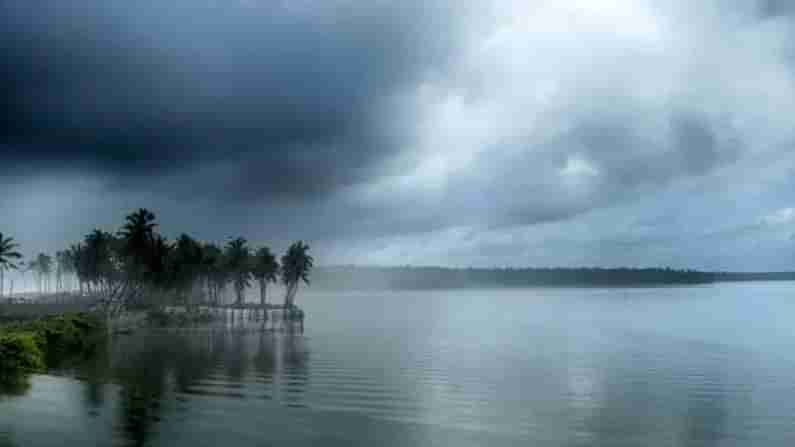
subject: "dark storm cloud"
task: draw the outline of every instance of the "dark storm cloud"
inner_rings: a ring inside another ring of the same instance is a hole
[[[760,2],[759,11],[762,17],[785,17],[792,18],[795,14],[795,4],[788,0],[764,0]]]
[[[365,179],[368,167],[393,154],[398,149],[379,106],[397,89],[406,84],[431,63],[442,63],[446,52],[445,30],[452,25],[434,2],[402,2],[398,5],[356,5],[345,1],[319,2],[278,2],[114,1],[54,2],[34,0],[29,2],[3,1],[0,5],[0,108],[0,133],[5,169],[89,169],[112,177],[129,178],[120,183],[133,186],[137,177],[155,177],[212,163],[236,163],[241,169],[240,194],[256,196],[274,193],[316,193]]]

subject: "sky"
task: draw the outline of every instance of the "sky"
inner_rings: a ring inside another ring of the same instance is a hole
[[[173,238],[186,231],[199,239],[222,242],[236,235],[281,251],[294,239],[308,240],[319,264],[489,266],[651,266],[744,271],[795,270],[795,3],[785,0],[423,0],[381,1],[325,0],[89,0],[70,2],[0,0],[0,231],[16,239],[25,255],[60,249],[97,227],[115,231],[127,213],[142,206],[156,212],[162,233]]]

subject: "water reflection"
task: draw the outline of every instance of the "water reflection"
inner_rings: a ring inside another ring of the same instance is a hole
[[[290,336],[277,339],[277,348],[276,352],[280,353],[280,357],[281,361],[277,364],[276,376],[279,381],[279,389],[284,390],[283,402],[292,407],[304,407],[303,400],[303,396],[307,389],[309,384],[308,351],[305,346],[303,337]]]
[[[692,380],[688,382],[686,398],[686,408],[683,425],[682,438],[684,445],[719,446],[730,437],[740,441],[745,438],[743,420],[731,420],[730,407],[739,413],[747,413],[749,403],[747,393],[742,391],[750,386],[747,382],[741,383],[730,383],[729,370],[737,371],[744,362],[742,358],[736,358],[731,363],[732,353],[718,348],[712,352],[717,354],[713,360],[699,366],[699,380]],[[735,362],[739,366],[732,366]],[[732,396],[733,402],[729,401]]]
[[[247,399],[253,391],[252,382],[261,386],[257,388],[260,397],[288,406],[302,407],[302,398],[309,381],[308,365],[309,353],[302,336],[294,333],[278,333],[246,330],[208,329],[190,331],[156,332],[118,338],[94,356],[83,363],[57,372],[78,377],[82,380],[83,404],[90,417],[98,417],[108,403],[108,391],[112,393],[115,410],[114,429],[118,438],[126,440],[130,446],[148,445],[163,419],[173,423],[180,420],[178,413],[185,411],[191,399],[216,398]],[[24,381],[0,388],[4,394],[23,395],[31,386]]]
[[[13,374],[5,377],[0,377],[0,401],[5,397],[23,396],[31,389],[30,376],[23,374]]]
[[[746,394],[750,387],[749,379],[737,366],[748,362],[747,355],[741,351],[733,351],[719,345],[695,344],[674,339],[650,337],[632,340],[622,351],[612,352],[599,359],[600,375],[604,378],[591,411],[583,418],[580,430],[581,437],[571,445],[605,445],[616,446],[649,445],[717,446],[747,438],[742,420],[731,420],[731,414],[747,415],[749,402]]]
[[[397,379],[403,388],[399,391],[359,369],[366,358],[341,362],[322,359],[314,372],[317,383],[313,390],[310,352],[307,338],[296,334],[255,331],[195,330],[141,334],[119,338],[87,362],[65,371],[82,379],[82,403],[90,418],[101,418],[107,412],[117,440],[129,446],[152,445],[166,431],[197,430],[196,424],[206,424],[208,415],[237,419],[241,427],[257,427],[256,415],[279,413],[278,407],[345,410],[393,419],[463,427],[473,431],[508,428],[517,437],[531,437],[570,446],[600,445],[621,446],[658,444],[712,447],[746,438],[743,423],[749,416],[748,376],[737,366],[747,362],[742,353],[716,345],[687,343],[675,338],[632,336],[629,342],[611,340],[606,350],[584,345],[556,360],[542,352],[531,362],[515,363],[498,378],[487,363],[481,363],[478,382],[471,382],[472,364],[465,368],[466,348],[434,352],[434,368],[403,364],[384,379]],[[5,391],[19,396],[27,392],[31,384],[23,382]],[[386,352],[375,363],[386,365],[393,361]],[[489,363],[488,355],[479,359]]]
[[[11,438],[10,434],[8,434],[0,432],[0,447],[16,447],[16,445]]]

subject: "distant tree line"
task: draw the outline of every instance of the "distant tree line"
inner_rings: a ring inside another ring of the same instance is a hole
[[[715,281],[729,282],[750,281],[791,281],[795,280],[795,272],[715,272],[713,275]]]
[[[743,273],[711,272],[665,268],[455,268],[433,267],[383,267],[337,266],[316,269],[313,275],[313,288],[334,290],[345,289],[392,289],[397,290],[496,287],[635,286],[705,284],[720,281],[774,280],[795,280],[795,272],[785,273]]]

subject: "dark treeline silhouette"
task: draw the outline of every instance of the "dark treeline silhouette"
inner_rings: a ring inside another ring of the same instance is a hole
[[[339,290],[343,289],[360,290],[388,289],[393,290],[504,287],[520,287],[535,286],[539,287],[592,286],[652,286],[702,284],[725,281],[795,280],[795,272],[777,273],[745,273],[711,272],[665,268],[455,268],[433,267],[386,267],[335,266],[317,268],[313,273],[313,289]]]
[[[715,281],[728,282],[751,281],[791,281],[795,280],[795,272],[712,272]]]

